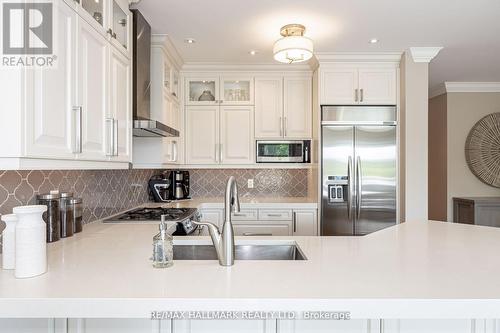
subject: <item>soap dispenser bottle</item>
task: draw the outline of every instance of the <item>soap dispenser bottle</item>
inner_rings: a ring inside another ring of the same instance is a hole
[[[158,268],[164,268],[169,267],[173,265],[173,240],[172,236],[167,233],[166,228],[166,216],[162,214],[161,221],[159,227],[159,233],[153,237],[153,254],[152,258],[153,262],[153,267]]]

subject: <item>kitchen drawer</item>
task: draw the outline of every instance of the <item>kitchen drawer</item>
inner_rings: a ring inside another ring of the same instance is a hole
[[[288,224],[264,225],[259,225],[255,224],[251,225],[239,224],[241,225],[233,225],[234,232],[235,236],[291,236],[290,227]]]
[[[259,212],[259,220],[265,221],[280,220],[292,220],[292,210],[282,209],[284,210],[270,209],[260,209]]]
[[[241,209],[239,213],[232,213],[232,220],[235,221],[240,221],[257,220],[258,218],[258,211],[255,209]]]

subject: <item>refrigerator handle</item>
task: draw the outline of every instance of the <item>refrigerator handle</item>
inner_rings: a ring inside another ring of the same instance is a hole
[[[356,188],[357,186],[356,195],[356,218],[359,219],[361,211],[362,197],[362,191],[361,186],[362,188],[361,160],[359,156],[357,157],[356,166]]]
[[[347,188],[348,186],[347,205],[347,212],[348,220],[352,220],[351,219],[353,204],[353,193],[354,195],[352,171],[353,170],[352,163],[352,158],[350,155],[348,158],[348,171],[347,169],[348,177],[348,181]]]

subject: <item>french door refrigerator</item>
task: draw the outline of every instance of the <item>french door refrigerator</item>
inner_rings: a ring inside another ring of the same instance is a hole
[[[396,186],[397,182],[396,141],[396,106],[322,106],[322,176],[321,222],[322,235],[364,235],[387,227],[396,224]]]

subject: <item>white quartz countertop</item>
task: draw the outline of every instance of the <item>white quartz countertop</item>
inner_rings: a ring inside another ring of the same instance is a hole
[[[308,257],[307,261],[236,261],[234,267],[220,267],[217,261],[176,261],[172,268],[156,269],[151,266],[152,237],[157,231],[156,225],[94,223],[86,226],[83,233],[48,245],[49,269],[47,273],[38,277],[26,279],[15,279],[12,271],[0,270],[0,317],[149,317],[152,310],[333,310],[351,311],[353,318],[398,318],[409,317],[432,318],[436,316],[479,318],[500,318],[500,229],[459,224],[421,221],[409,222],[362,237],[272,237],[264,238],[252,237],[236,238],[236,243],[256,243],[280,240],[294,240]],[[176,237],[174,242],[199,241],[211,244],[208,237]]]
[[[316,209],[318,205],[316,197],[240,197],[240,203],[243,208],[274,208],[281,209],[285,208],[294,209]],[[159,206],[182,208],[188,207],[201,209],[208,208],[224,208],[224,197],[197,197],[197,198],[172,202],[163,204],[159,203],[153,203],[153,202],[145,204],[146,206],[155,207]]]

